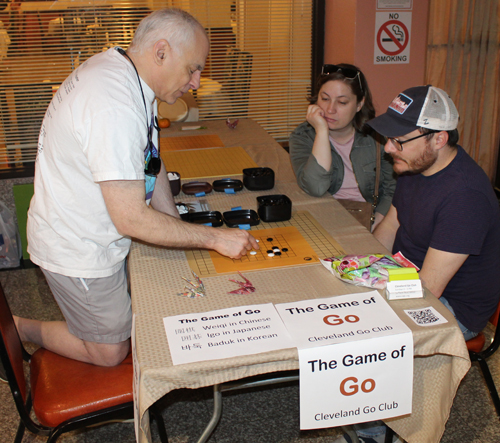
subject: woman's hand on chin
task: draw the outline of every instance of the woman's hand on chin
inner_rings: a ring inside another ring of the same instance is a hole
[[[324,112],[317,104],[312,104],[308,106],[306,118],[307,122],[312,125],[317,132],[324,130],[329,131],[328,124],[324,117]]]

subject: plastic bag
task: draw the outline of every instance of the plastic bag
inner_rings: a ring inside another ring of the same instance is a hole
[[[11,213],[4,203],[0,201],[0,269],[18,267],[20,264],[20,260],[22,253],[20,238],[18,228]]]
[[[376,289],[385,289],[388,279],[388,269],[402,267],[391,256],[380,254],[373,254],[369,255],[351,255],[332,257],[321,260],[321,263],[335,276],[345,282],[355,285],[368,287]]]

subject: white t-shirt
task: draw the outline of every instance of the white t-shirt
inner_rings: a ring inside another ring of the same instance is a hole
[[[49,271],[72,277],[95,278],[110,276],[118,271],[129,251],[131,240],[119,234],[111,220],[98,182],[114,180],[144,180],[144,150],[147,144],[147,133],[153,107],[154,93],[141,79],[148,115],[147,117],[136,73],[130,61],[113,48],[92,57],[75,70],[62,84],[47,109],[40,132],[34,184],[35,192],[29,208],[27,229],[29,258],[36,264]],[[158,143],[157,134],[154,130],[154,141]]]

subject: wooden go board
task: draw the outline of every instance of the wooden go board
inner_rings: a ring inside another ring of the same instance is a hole
[[[243,272],[276,268],[316,264],[319,263],[319,259],[333,256],[346,255],[341,247],[321,226],[308,211],[297,211],[290,221],[273,223],[262,222],[251,229],[252,235],[259,240],[259,250],[255,256],[249,254],[237,260],[230,259],[221,255],[214,251],[202,250],[193,250],[185,251],[190,267],[200,278],[229,273]],[[267,251],[272,250],[272,246],[279,248],[281,254],[269,257]]]
[[[216,177],[225,177],[229,176],[242,175],[242,170],[246,168],[254,168],[258,166],[246,152],[242,147],[233,147],[231,148],[223,148],[177,151],[161,151],[161,156],[165,164],[168,171],[175,171],[179,173],[182,180]]]
[[[212,148],[224,147],[223,142],[217,134],[207,134],[205,135],[184,136],[172,137],[160,137],[160,151],[176,151],[193,149]]]
[[[264,269],[291,266],[297,266],[303,264],[319,263],[319,259],[312,248],[309,245],[304,238],[294,226],[283,227],[257,230],[251,233],[259,241],[259,249],[254,256],[249,253],[240,259],[235,260],[225,257],[214,251],[209,251],[215,269],[218,274],[240,272],[258,269]]]

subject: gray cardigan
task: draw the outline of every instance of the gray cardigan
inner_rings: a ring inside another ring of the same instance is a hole
[[[316,134],[315,130],[309,123],[304,122],[291,133],[289,140],[290,159],[299,185],[304,191],[313,196],[319,197],[328,192],[333,195],[340,189],[344,178],[344,167],[342,159],[330,143],[332,154],[332,165],[331,170],[327,171],[317,163],[316,159],[312,154],[312,149]],[[375,184],[376,142],[371,136],[366,136],[356,131],[350,157],[360,192],[366,201],[372,203]],[[386,216],[391,204],[396,185],[396,181],[392,165],[384,156],[383,145],[380,145],[382,156],[380,176],[379,197],[376,211]]]

